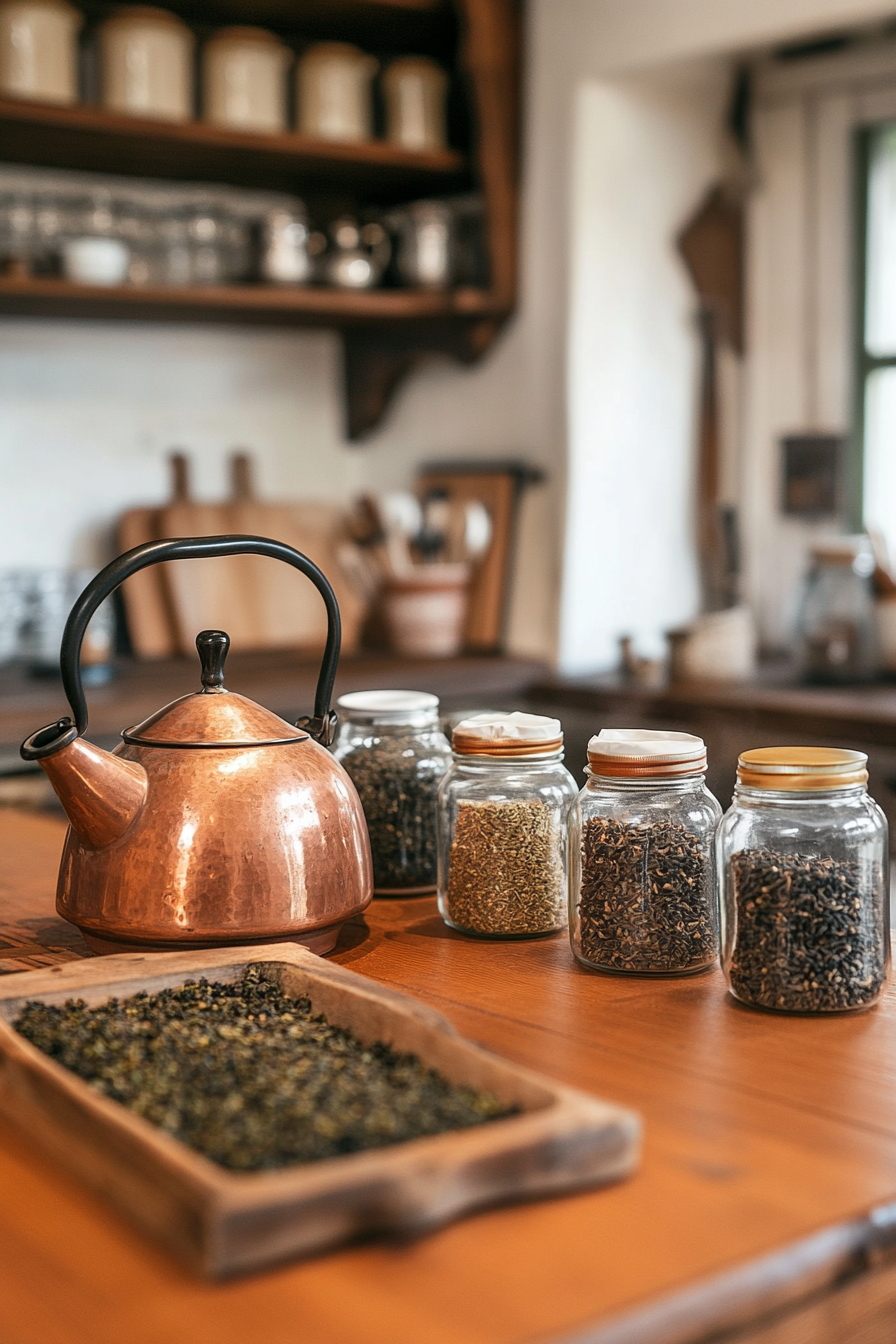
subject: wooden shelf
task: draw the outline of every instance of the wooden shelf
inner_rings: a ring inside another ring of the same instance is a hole
[[[221,321],[279,325],[345,327],[384,322],[416,323],[456,318],[463,322],[479,318],[495,318],[505,316],[488,292],[470,289],[441,293],[406,290],[379,290],[359,291],[255,285],[192,287],[81,286],[62,279],[0,277],[0,313],[23,316],[175,321]]]
[[[245,286],[206,288],[79,287],[56,279],[0,278],[0,314],[29,316],[174,321],[208,321],[338,328],[342,333],[346,427],[349,438],[358,440],[379,426],[397,388],[417,364],[439,354],[471,364],[484,355],[516,302],[522,0],[225,0],[170,0],[171,7],[203,38],[221,23],[268,24],[296,48],[321,38],[352,41],[385,59],[403,52],[429,53],[452,73],[449,119],[453,139],[468,152],[417,153],[379,141],[346,145],[297,134],[259,135],[197,123],[175,124],[129,117],[92,106],[61,107],[0,97],[0,162],[297,192],[309,201],[314,219],[323,222],[344,211],[475,189],[483,194],[490,288],[439,295],[408,291],[354,292]],[[82,0],[88,26],[106,15],[106,0]]]
[[[380,140],[358,143],[329,142],[294,133],[268,135],[216,127],[199,122],[173,123],[126,116],[93,107],[64,107],[0,98],[0,160],[42,166],[186,180],[224,182],[253,187],[291,191],[331,187],[361,191],[367,200],[396,200],[464,185],[465,158],[455,151],[423,152],[406,150]]]

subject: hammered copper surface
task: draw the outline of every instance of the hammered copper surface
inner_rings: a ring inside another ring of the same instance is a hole
[[[211,691],[176,701],[178,731],[199,739],[195,746],[171,747],[124,743],[111,755],[79,739],[41,762],[65,807],[71,826],[64,848],[57,891],[57,910],[89,936],[96,951],[116,951],[123,945],[150,947],[202,946],[293,938],[324,952],[333,946],[340,924],[365,908],[372,896],[372,867],[364,813],[350,778],[330,754],[310,737],[258,707],[224,691]],[[279,724],[296,739],[272,745],[200,745],[214,730],[216,708],[228,732],[235,715],[245,723],[256,710],[256,730],[263,733]]]
[[[125,741],[185,746],[211,744],[232,746],[303,740],[309,735],[271,711],[239,694],[214,687],[178,698],[122,734]]]
[[[67,748],[41,762],[71,824],[84,843],[97,847],[108,845],[124,834],[144,805],[148,788],[146,772],[139,765],[113,756],[79,737]]]

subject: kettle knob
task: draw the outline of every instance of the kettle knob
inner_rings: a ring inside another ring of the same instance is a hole
[[[230,645],[230,637],[226,632],[215,630],[206,630],[199,633],[196,638],[196,645],[201,663],[201,679],[204,690],[209,691],[222,690],[224,681],[224,665]]]

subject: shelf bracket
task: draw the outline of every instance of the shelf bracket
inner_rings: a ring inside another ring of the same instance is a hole
[[[343,332],[345,423],[348,440],[357,442],[369,436],[379,427],[401,384],[409,373],[420,363],[438,356],[446,356],[466,365],[476,362],[493,343],[503,323],[497,318],[456,320],[430,325],[409,324],[401,329],[377,325]]]

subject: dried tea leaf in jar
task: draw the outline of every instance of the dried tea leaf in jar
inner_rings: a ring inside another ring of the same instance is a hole
[[[713,857],[713,835],[722,809],[705,785],[706,753],[702,740],[688,734],[641,730],[604,730],[588,743],[588,781],[570,812],[570,934],[574,955],[585,965],[609,971],[640,974],[687,974],[708,968],[718,957],[717,910]]]
[[[734,800],[719,829],[718,844],[724,942],[723,964],[732,994],[742,1002],[765,1009],[805,1013],[831,1012],[870,1007],[879,999],[889,968],[889,892],[887,822],[879,806],[867,795],[867,756],[862,752],[825,748],[763,748],[740,755]]]
[[[453,736],[453,765],[439,792],[439,905],[445,922],[463,932],[499,938],[529,937],[558,931],[566,925],[565,892],[566,808],[575,794],[575,783],[563,765],[563,737],[559,720],[528,714],[485,713],[468,718],[456,726]]]
[[[334,753],[355,784],[361,800],[369,832],[373,861],[375,895],[415,894],[435,891],[437,867],[437,797],[439,785],[451,762],[451,748],[438,723],[439,698],[426,692],[388,690],[349,693],[337,700],[341,723]]]

